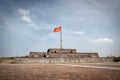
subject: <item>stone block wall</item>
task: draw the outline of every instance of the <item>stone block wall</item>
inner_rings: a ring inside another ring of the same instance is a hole
[[[30,58],[39,58],[46,57],[47,53],[45,52],[30,52],[29,57]]]
[[[78,54],[84,57],[86,56],[87,57],[96,58],[100,57],[99,56],[97,52],[79,52],[76,54]]]
[[[29,57],[30,58],[44,58],[48,57],[53,58],[98,58],[98,56],[99,58],[98,53],[73,53],[75,54],[71,53],[66,53],[68,54],[60,53],[61,54],[56,53],[52,53],[40,52],[30,52]]]
[[[38,63],[36,64],[41,63],[39,64],[44,63],[42,64],[47,63],[58,63],[56,64],[61,63],[90,63],[103,62],[113,62],[113,58],[102,57],[100,58],[40,58],[42,59],[37,58],[33,59],[35,58],[16,58],[15,61],[17,63]]]
[[[60,53],[62,54],[52,53],[48,53],[48,56],[51,58],[98,58],[99,57],[97,53],[79,53],[71,54],[73,53],[64,54]]]

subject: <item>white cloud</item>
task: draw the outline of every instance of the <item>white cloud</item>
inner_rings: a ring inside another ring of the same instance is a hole
[[[73,34],[80,35],[82,35],[86,33],[82,31],[76,31],[74,32],[73,33]]]
[[[21,16],[21,19],[26,22],[27,22],[27,24],[28,26],[33,28],[37,30],[39,30],[41,28],[31,19],[30,12],[29,10],[22,9],[21,8],[17,9],[17,10]]]
[[[32,21],[30,17],[30,11],[28,10],[23,9],[19,8],[18,11],[20,13],[21,17],[21,19],[27,22],[31,23]]]
[[[32,22],[32,20],[27,16],[22,16],[21,18],[26,21],[28,22]]]
[[[98,43],[113,43],[113,40],[108,38],[100,38],[98,39],[92,40],[93,42]]]

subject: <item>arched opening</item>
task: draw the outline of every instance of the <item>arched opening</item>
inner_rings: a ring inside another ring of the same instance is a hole
[[[45,53],[43,57],[46,57]]]

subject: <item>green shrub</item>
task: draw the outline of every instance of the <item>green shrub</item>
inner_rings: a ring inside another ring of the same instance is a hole
[[[119,62],[120,60],[120,56],[118,57],[113,57],[113,58],[115,62]]]
[[[15,64],[14,60],[13,62],[12,60],[11,64]]]

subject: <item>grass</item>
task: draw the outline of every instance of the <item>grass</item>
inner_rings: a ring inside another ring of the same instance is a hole
[[[9,63],[14,64],[15,62],[14,63],[15,57],[3,57],[1,58],[0,59],[0,63]]]

